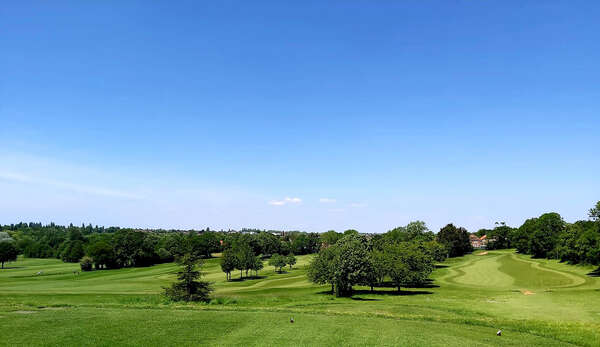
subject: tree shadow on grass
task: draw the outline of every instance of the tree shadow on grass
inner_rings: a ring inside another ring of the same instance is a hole
[[[377,299],[369,298],[353,297],[355,296],[351,297],[352,300],[359,301],[382,301],[382,299]]]
[[[353,296],[358,295],[376,295],[399,296],[426,295],[434,294],[433,292],[427,291],[420,291],[404,290],[404,289],[399,292],[396,289],[392,290],[379,290],[375,289],[374,291],[367,290],[353,290],[351,299],[358,301],[379,301],[382,299],[362,298]],[[316,292],[316,294],[327,295],[333,296],[331,290]]]
[[[418,289],[427,288],[439,288],[440,286],[433,283],[433,280],[429,279],[428,279],[424,282],[426,283],[418,284],[412,284],[405,287],[408,288],[420,288]],[[391,282],[389,281],[381,283],[378,287],[389,288],[396,288],[396,286]]]
[[[247,280],[251,280],[264,279],[268,277],[266,276],[262,276],[258,275],[260,276],[252,276],[241,278],[234,278],[228,281],[231,282],[242,282]]]
[[[600,266],[599,268],[587,274],[588,276],[593,277],[600,277]]]
[[[6,266],[5,264],[4,268],[0,268],[0,271],[4,269],[4,270],[9,269],[20,269],[25,267],[21,266]]]
[[[430,279],[426,279],[425,282],[426,283],[414,285],[408,286],[411,288],[439,288],[440,286],[434,283],[434,281]]]
[[[333,294],[331,290],[324,290],[326,291],[321,291],[316,293],[316,294],[327,295],[333,295]]]
[[[449,266],[450,265],[437,264],[433,266],[437,269],[442,268],[448,268]]]
[[[387,291],[376,290],[372,292],[369,290],[355,290],[353,291],[353,295],[362,295],[366,294],[377,295],[400,296],[424,295],[426,295],[434,294],[435,293],[428,291],[420,291],[404,290],[404,289],[400,291],[394,290],[385,290]]]

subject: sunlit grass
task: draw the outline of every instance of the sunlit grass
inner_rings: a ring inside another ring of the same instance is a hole
[[[215,288],[211,304],[170,304],[160,295],[162,288],[174,279],[177,268],[174,264],[163,264],[146,268],[112,270],[75,274],[79,265],[44,259],[21,259],[0,272],[0,345],[164,345],[233,344],[256,345],[502,345],[596,345],[600,338],[600,279],[586,276],[592,269],[570,266],[547,260],[533,260],[510,251],[493,251],[484,256],[470,255],[449,261],[433,273],[434,284],[428,288],[407,288],[398,296],[393,289],[379,288],[373,294],[366,288],[358,288],[354,298],[334,298],[328,294],[329,286],[316,286],[307,281],[304,270],[311,256],[300,256],[293,269],[279,275],[267,265],[258,278],[239,280],[239,272],[234,273],[233,282],[226,282],[216,258],[205,261],[204,272]],[[494,335],[499,327],[505,332],[501,338]],[[535,294],[524,295],[525,290]],[[288,322],[292,316],[296,323]]]

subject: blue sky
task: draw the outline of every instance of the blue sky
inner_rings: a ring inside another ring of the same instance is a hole
[[[560,212],[567,221],[586,218],[586,212],[600,197],[600,85],[599,2],[436,1],[168,2],[46,2],[15,2],[0,7],[0,224],[27,221],[171,228],[229,228],[252,227],[320,231],[354,228],[366,232],[382,232],[417,219],[426,221],[434,232],[450,221],[474,231],[500,220],[518,226],[527,218],[551,211]]]

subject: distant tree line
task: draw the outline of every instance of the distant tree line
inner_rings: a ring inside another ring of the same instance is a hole
[[[271,231],[267,232],[254,229],[246,229],[242,232],[217,232],[208,230],[198,231],[184,231],[149,230],[144,231],[114,227],[109,228],[86,226],[62,226],[52,223],[45,225],[38,223],[20,223],[0,226],[0,241],[6,241],[4,245],[0,245],[0,259],[7,259],[2,262],[15,260],[18,254],[31,258],[57,258],[67,262],[81,262],[82,270],[107,269],[148,266],[173,261],[187,254],[196,259],[211,257],[213,253],[231,254],[232,250],[236,253],[236,261],[233,265],[233,269],[240,269],[248,275],[249,271],[259,272],[263,265],[255,260],[256,256],[268,257],[274,254],[285,256],[292,254],[302,255],[317,252],[321,244],[320,235],[316,233]]]
[[[589,220],[582,220],[567,224],[558,213],[546,213],[536,218],[527,219],[520,227],[514,228],[507,226],[502,222],[493,229],[488,230],[484,229],[477,232],[478,237],[485,234],[488,240],[487,249],[515,248],[520,253],[532,255],[533,257],[555,259],[572,264],[600,265],[600,201],[594,207],[589,210]]]

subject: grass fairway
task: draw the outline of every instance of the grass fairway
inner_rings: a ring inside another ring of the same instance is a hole
[[[334,298],[327,294],[328,286],[313,286],[305,277],[305,267],[311,256],[298,257],[298,264],[283,274],[275,274],[270,267],[261,273],[261,278],[239,281],[226,282],[216,259],[208,260],[204,268],[208,279],[214,283],[215,298],[211,304],[170,304],[160,296],[161,287],[171,282],[177,269],[172,263],[145,268],[126,269],[74,274],[78,264],[65,264],[57,260],[21,259],[0,272],[0,345],[254,345],[411,345],[510,346],[531,345],[556,346],[573,345],[600,346],[600,279],[586,275],[592,268],[570,266],[547,260],[534,260],[510,251],[492,251],[485,255],[472,255],[450,260],[434,272],[432,288],[410,288],[398,295],[391,289],[379,289],[375,294],[361,287],[353,298]],[[498,328],[503,328],[503,337],[494,336]],[[288,323],[293,316],[295,324]]]

